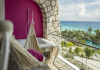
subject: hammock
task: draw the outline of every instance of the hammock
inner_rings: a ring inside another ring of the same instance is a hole
[[[44,61],[41,62],[31,55],[27,50],[28,49],[34,49],[41,53],[42,55],[42,51],[38,44],[35,33],[33,23],[32,21],[31,26],[27,37],[24,47],[23,47],[16,41],[14,37],[11,37],[10,40],[10,47],[11,55],[20,67],[20,68],[25,69],[29,69],[33,67],[38,66],[42,64],[43,64]]]

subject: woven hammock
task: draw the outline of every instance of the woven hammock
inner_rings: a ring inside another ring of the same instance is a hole
[[[27,37],[24,47],[21,46],[15,39],[16,38],[11,37],[10,40],[10,47],[11,55],[13,58],[17,63],[19,67],[25,70],[25,69],[29,69],[33,67],[38,66],[44,63],[42,62],[44,61],[41,62],[31,55],[27,50],[28,49],[34,49],[41,53],[42,55],[42,50],[41,50],[37,41],[34,28],[33,23],[32,21],[31,26]]]

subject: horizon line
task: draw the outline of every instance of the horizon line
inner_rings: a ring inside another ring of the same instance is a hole
[[[100,21],[79,21],[82,22],[100,22]],[[65,20],[61,20],[59,21],[63,21]],[[67,21],[67,20],[66,19],[66,21]]]

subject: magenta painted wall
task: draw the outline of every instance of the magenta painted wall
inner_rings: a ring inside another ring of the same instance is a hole
[[[31,24],[32,18],[32,10],[33,12],[33,16],[34,26],[37,38],[38,37],[43,37],[43,23],[41,10],[37,4],[38,3],[36,3],[32,0],[5,0],[5,19],[7,20],[11,20],[13,22],[14,26],[14,30],[13,34],[14,34],[16,39],[26,39],[27,37],[28,31],[27,27],[28,19],[28,13],[27,15],[28,11],[28,7],[29,9],[29,15],[30,13],[29,18],[29,26]]]

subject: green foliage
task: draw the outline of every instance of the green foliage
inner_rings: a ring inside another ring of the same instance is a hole
[[[92,56],[93,52],[91,48],[89,47],[87,47],[84,49],[85,55],[88,59],[90,56]]]
[[[92,59],[94,54],[96,57],[98,56],[95,54],[96,50],[94,49],[92,49]]]
[[[70,58],[74,59],[74,55],[71,54],[67,54],[63,57],[66,58]]]
[[[96,39],[96,37],[92,37],[92,39]]]
[[[91,31],[93,31],[91,27],[88,29],[89,34],[90,33],[91,35]]]
[[[61,47],[66,46],[67,43],[65,41],[61,41]]]
[[[75,45],[71,42],[69,42],[65,45],[68,47],[73,47]]]
[[[100,38],[97,42],[97,44],[100,44]]]
[[[67,52],[67,50],[63,48],[62,50]]]
[[[98,52],[100,55],[100,50]]]
[[[73,53],[71,46],[69,49],[69,53],[75,54],[74,53],[74,51]]]
[[[98,37],[99,35],[100,37],[100,30],[98,29],[94,31]]]
[[[100,54],[100,50],[99,50],[95,52],[99,53],[97,54]]]
[[[83,53],[79,56],[82,57],[84,58],[85,57]]]
[[[82,38],[80,37],[76,38],[79,40],[82,40]]]
[[[78,54],[83,51],[82,50],[80,47],[76,47],[76,49],[74,51],[76,55],[80,55]]]

